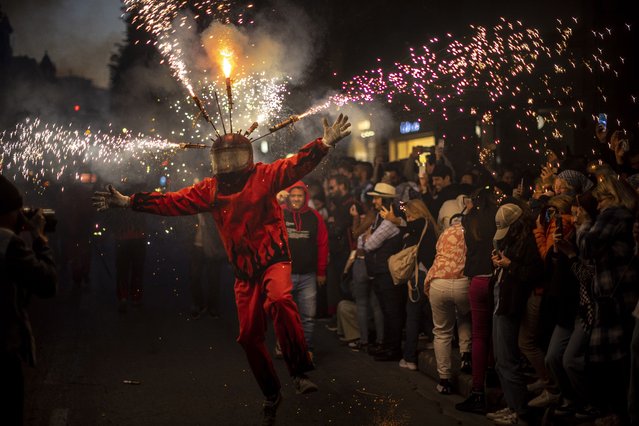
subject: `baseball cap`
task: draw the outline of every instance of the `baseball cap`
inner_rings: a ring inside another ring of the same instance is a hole
[[[494,237],[494,240],[500,240],[504,238],[507,234],[510,226],[520,218],[523,212],[521,208],[515,204],[509,203],[501,206],[498,210],[495,217],[496,225],[497,230]]]

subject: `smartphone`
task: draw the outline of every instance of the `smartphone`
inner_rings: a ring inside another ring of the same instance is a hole
[[[554,232],[560,236],[560,238],[563,238],[563,226],[561,214],[557,213],[555,215],[556,232]]]
[[[420,165],[426,165],[426,164],[428,160],[428,156],[431,154],[429,153],[424,152],[419,154],[419,161]]]
[[[600,113],[598,116],[598,125],[602,126],[604,131],[605,130],[607,129],[607,114],[603,113]]]

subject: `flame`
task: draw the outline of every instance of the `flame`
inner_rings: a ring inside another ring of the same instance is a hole
[[[225,77],[228,78],[230,77],[232,66],[230,59],[233,53],[227,50],[224,50],[220,52],[223,58],[222,63],[222,67]]]

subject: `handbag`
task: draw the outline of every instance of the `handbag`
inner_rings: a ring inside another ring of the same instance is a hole
[[[428,227],[428,222],[426,222],[418,243],[414,245],[405,248],[388,258],[388,266],[394,285],[399,285],[405,283],[413,276],[415,277],[415,282],[417,282],[418,269],[417,254],[418,249]]]

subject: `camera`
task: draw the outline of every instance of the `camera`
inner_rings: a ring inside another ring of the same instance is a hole
[[[55,232],[57,221],[55,215],[55,211],[52,209],[43,208],[42,210],[45,221],[44,233],[51,233]],[[25,207],[21,209],[21,211],[25,218],[29,220],[34,217],[38,209],[29,207]]]

